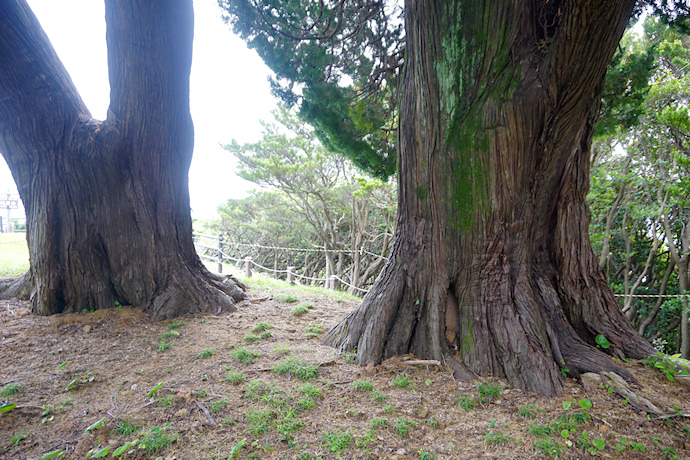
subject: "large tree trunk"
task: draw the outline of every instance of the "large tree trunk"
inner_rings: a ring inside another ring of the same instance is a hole
[[[107,35],[111,98],[107,121],[94,121],[25,0],[2,1],[0,5],[0,148],[12,171],[27,213],[27,238],[31,261],[29,274],[17,282],[31,288],[34,313],[45,314],[115,306],[115,302],[141,307],[158,320],[190,312],[232,309],[244,293],[231,278],[222,279],[208,272],[197,257],[193,244],[187,176],[193,150],[193,127],[189,109],[189,78],[192,51],[193,17],[191,0],[168,2],[106,0]],[[17,292],[16,285],[7,292]]]
[[[325,341],[343,351],[356,348],[359,364],[377,363],[395,354],[412,353],[420,357],[457,361],[476,374],[506,377],[515,386],[551,396],[562,389],[562,371],[573,377],[584,371],[613,370],[630,378],[627,372],[595,347],[595,337],[602,333],[611,344],[610,354],[640,358],[653,352],[620,311],[589,243],[586,197],[589,186],[589,151],[603,78],[635,1],[532,1],[408,0],[405,5],[407,52],[400,121],[399,206],[398,230],[391,259],[360,307],[329,332]]]

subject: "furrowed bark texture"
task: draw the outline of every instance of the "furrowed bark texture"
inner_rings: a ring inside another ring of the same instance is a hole
[[[399,221],[392,257],[377,282],[360,307],[329,332],[325,341],[343,351],[356,348],[359,364],[376,363],[395,354],[412,353],[423,358],[454,360],[476,374],[506,377],[514,386],[552,396],[562,390],[562,368],[572,377],[580,372],[610,370],[630,378],[630,374],[595,347],[595,337],[601,333],[611,342],[611,355],[641,358],[653,352],[620,311],[588,240],[589,216],[585,198],[589,187],[589,152],[604,74],[630,15],[634,1],[461,1],[407,0],[406,5],[407,60],[400,120]]]
[[[192,51],[193,19],[192,1],[152,2],[144,0],[106,1],[106,14],[111,103],[106,121],[93,119],[25,0],[10,0],[0,3],[0,133],[0,148],[12,171],[27,213],[27,238],[31,261],[29,274],[5,291],[9,294],[20,292],[18,284],[30,287],[34,313],[46,314],[112,307],[117,302],[143,308],[158,320],[190,312],[234,309],[234,303],[243,297],[242,287],[230,278],[220,278],[208,272],[197,257],[193,244],[187,176],[193,150],[193,127],[189,109],[189,77]]]

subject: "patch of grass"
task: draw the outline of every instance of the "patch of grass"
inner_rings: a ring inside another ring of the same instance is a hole
[[[277,299],[283,302],[288,303],[296,303],[300,300],[299,299],[296,295],[292,294],[282,294],[284,295],[280,295],[276,296]]]
[[[374,388],[372,383],[367,381],[359,380],[357,380],[352,383],[352,385],[355,390],[362,391],[372,391]]]
[[[328,450],[332,452],[339,452],[347,450],[350,446],[352,442],[353,438],[352,434],[348,431],[344,431],[337,429],[332,431],[324,433],[323,436],[325,445]]]
[[[172,338],[180,336],[180,333],[176,330],[174,328],[163,333],[160,337],[161,341],[164,341],[169,339]]]
[[[422,449],[421,448],[418,452],[419,456],[420,456],[420,460],[433,460],[437,458],[436,454],[432,453],[433,452],[428,452]]]
[[[138,431],[142,426],[134,425],[126,421],[121,421],[117,423],[117,427],[116,429],[117,433],[123,436],[127,436],[132,434]]]
[[[370,395],[372,399],[373,400],[377,402],[382,403],[386,401],[388,396],[384,393],[376,390],[373,390]]]
[[[528,404],[524,406],[523,406],[519,409],[518,410],[517,414],[522,417],[527,418],[535,418],[539,409],[533,404]]]
[[[462,408],[465,411],[469,411],[473,409],[477,406],[477,400],[466,395],[458,395],[455,397],[455,401],[458,407]]]
[[[545,437],[553,435],[556,431],[551,426],[545,425],[533,424],[529,426],[529,430],[532,435],[538,437]]]
[[[397,387],[398,388],[408,388],[412,382],[409,380],[409,376],[405,373],[403,373],[398,375],[394,378],[392,382],[393,386]]]
[[[306,326],[304,336],[306,339],[310,339],[318,337],[323,331],[325,327],[321,324],[315,323],[310,323]]]
[[[295,316],[299,316],[305,314],[311,309],[313,308],[313,304],[309,302],[302,302],[291,309],[291,314]]]
[[[17,447],[23,440],[28,438],[28,432],[25,430],[23,430],[16,433],[15,433],[8,438],[8,444],[12,447]]]
[[[486,444],[490,445],[497,446],[503,445],[512,442],[512,438],[510,436],[497,432],[491,429],[484,437]]]
[[[222,399],[218,401],[214,401],[209,407],[210,411],[218,412],[227,407],[229,403],[226,399]]]
[[[488,382],[479,385],[477,389],[480,395],[481,402],[486,403],[492,402],[500,397],[500,394],[504,387],[496,382]]]
[[[175,330],[181,328],[184,324],[184,322],[180,321],[175,321],[171,323],[170,323],[168,327],[171,330]]]
[[[347,364],[355,364],[356,362],[356,357],[357,355],[355,351],[350,351],[343,354],[344,360]]]
[[[318,367],[310,364],[298,357],[291,356],[273,366],[273,371],[281,376],[287,374],[298,378],[303,381],[306,381],[318,377],[319,373]]]
[[[274,291],[286,292],[295,296],[324,296],[332,299],[339,300],[356,301],[361,302],[361,298],[348,293],[344,291],[332,290],[326,288],[322,286],[312,286],[292,285],[284,281],[265,276],[254,276],[250,278],[246,278],[240,275],[238,279],[250,288],[263,289]]]
[[[261,354],[250,351],[243,347],[238,347],[232,354],[232,356],[239,361],[244,364],[252,364],[256,358],[260,357]]]
[[[584,424],[591,420],[591,416],[589,414],[586,410],[580,410],[565,414],[558,417],[552,425],[553,429],[558,432],[565,430],[573,431],[576,430]]]
[[[215,352],[215,349],[205,349],[196,356],[200,359],[207,359],[212,357]]]
[[[244,341],[248,343],[253,343],[258,341],[261,340],[259,336],[255,334],[251,333],[247,333],[244,337]]]
[[[199,390],[201,391],[193,392],[191,394],[194,398],[201,399],[205,398],[208,396],[208,392],[204,390]]]
[[[440,427],[440,424],[436,417],[432,415],[432,416],[425,420],[428,426],[432,428],[437,429]]]
[[[411,428],[417,427],[417,423],[407,419],[403,418],[402,419],[398,419],[393,422],[393,426],[395,431],[399,436],[404,438],[409,436],[410,427]]]
[[[297,404],[298,409],[305,412],[311,410],[316,405],[316,401],[313,399],[309,397],[305,398],[303,398],[298,401]]]
[[[276,345],[274,350],[276,354],[285,355],[290,354],[289,345],[282,346]]]
[[[379,428],[384,428],[386,427],[388,423],[388,419],[384,418],[375,418],[371,420],[371,429],[375,431]]]
[[[285,442],[292,443],[294,438],[294,433],[300,430],[304,425],[304,423],[298,420],[296,410],[292,409],[281,413],[276,423],[276,430],[280,436],[280,440]]]
[[[29,270],[29,257],[28,248],[26,240],[26,234],[22,233],[0,233],[0,244],[2,244],[2,250],[0,260],[0,277],[9,277],[20,276]]]
[[[238,385],[244,382],[246,378],[244,374],[242,372],[236,371],[231,371],[226,374],[224,380],[228,381],[234,385]]]
[[[178,437],[176,433],[171,434],[166,431],[166,427],[162,428],[158,427],[154,427],[147,433],[145,433],[140,437],[139,448],[143,450],[150,455],[154,455],[163,450],[171,444],[176,441],[177,437]]]
[[[262,397],[276,391],[276,387],[268,383],[265,383],[258,380],[252,380],[247,386],[244,391],[244,394],[247,399],[258,400]]]
[[[270,412],[264,411],[251,411],[246,414],[247,421],[249,422],[248,430],[251,434],[258,435],[266,434],[271,428],[274,416]]]
[[[298,388],[298,392],[312,399],[317,400],[321,398],[321,393],[320,389],[313,385],[308,383],[299,387]]]
[[[395,407],[390,404],[388,404],[383,407],[384,413],[389,414],[393,414],[391,413],[395,412]]]
[[[533,447],[543,455],[548,456],[555,457],[559,457],[563,452],[563,446],[555,440],[548,438],[542,438],[533,442]]]
[[[4,386],[0,391],[0,396],[4,397],[8,397],[15,394],[20,392],[24,387],[25,386],[20,384],[13,382]]]
[[[270,324],[262,321],[253,327],[252,331],[255,332],[261,332],[269,330],[273,328],[273,325]]]

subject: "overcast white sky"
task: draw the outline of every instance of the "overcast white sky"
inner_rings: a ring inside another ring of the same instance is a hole
[[[261,135],[260,119],[271,120],[270,112],[276,105],[267,80],[270,71],[253,51],[248,50],[242,40],[232,34],[220,18],[220,11],[215,0],[194,0],[195,18],[195,31],[191,83],[191,111],[195,126],[195,149],[189,177],[192,212],[194,218],[211,218],[215,216],[217,206],[230,198],[244,197],[247,190],[256,187],[234,175],[235,162],[231,155],[220,148],[219,144],[228,143],[234,138],[241,143],[258,141]],[[104,3],[96,0],[28,0],[94,118],[104,119],[109,103],[109,90],[105,36]],[[0,155],[0,193],[16,193],[16,187],[4,160]]]

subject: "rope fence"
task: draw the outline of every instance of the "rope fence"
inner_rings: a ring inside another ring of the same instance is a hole
[[[224,251],[224,241],[221,234],[215,236],[198,233],[193,233],[194,238],[202,238],[217,241],[215,246],[200,243],[195,241],[195,247],[207,250],[216,253],[215,257],[199,252],[199,256],[204,259],[214,261],[218,263],[217,273],[222,273],[224,261],[230,261],[239,266],[243,264],[245,277],[251,278],[253,271],[257,269],[275,275],[286,275],[286,279],[291,285],[304,280],[314,283],[323,283],[328,289],[338,289],[338,283],[361,293],[366,294],[369,290],[354,285],[336,275],[332,275],[322,278],[308,276],[299,274],[294,266],[289,266],[285,269],[278,269],[266,267],[253,260],[252,257],[236,258]],[[254,249],[265,249],[277,251],[295,252],[334,253],[343,253],[343,250],[337,250],[321,248],[295,248],[231,242],[232,247],[242,247]],[[690,294],[614,294],[615,297],[652,299],[665,298],[677,298],[690,297]],[[388,262],[387,257],[364,250],[360,250],[359,253],[382,258]]]
[[[223,274],[223,264],[229,261],[244,269],[244,277],[251,278],[255,269],[272,274],[275,278],[284,274],[288,283],[295,284],[305,280],[314,283],[323,283],[325,287],[334,290],[339,289],[341,285],[366,295],[369,290],[356,286],[334,274],[323,278],[306,276],[298,273],[295,266],[289,266],[285,269],[279,269],[266,267],[255,261],[250,257],[236,258],[226,252],[225,243],[221,234],[216,236],[203,234],[194,232],[193,236],[199,257],[206,260],[217,262],[217,273]],[[252,244],[228,242],[228,246],[291,252],[338,253],[342,254],[347,251],[321,248],[308,249],[302,248],[293,248]],[[359,254],[367,254],[388,261],[387,257],[364,250],[360,250]],[[216,246],[201,243],[199,239],[216,241]],[[207,251],[199,251],[200,248]]]

